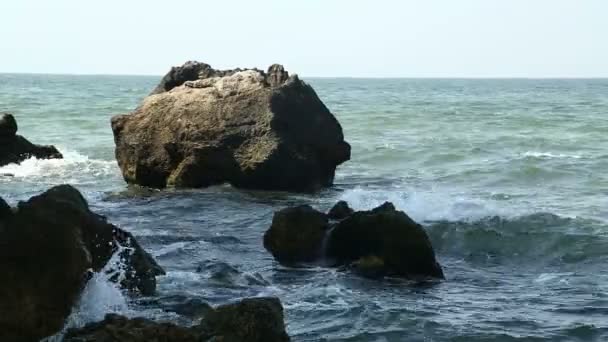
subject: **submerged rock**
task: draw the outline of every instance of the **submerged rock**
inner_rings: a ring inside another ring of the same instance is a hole
[[[63,157],[59,151],[53,146],[36,145],[30,142],[22,136],[16,134],[18,129],[17,123],[13,115],[6,113],[0,118],[0,167],[12,163],[19,163],[29,158],[34,157],[41,159],[59,159]]]
[[[423,227],[407,216],[404,212],[396,210],[394,206],[388,202],[370,211],[360,211],[347,214],[349,208],[346,202],[336,204],[330,212],[334,218],[342,219],[328,228],[328,216],[307,206],[283,209],[275,214],[271,228],[265,234],[264,247],[271,252],[275,258],[281,262],[310,262],[322,256],[337,266],[350,265],[357,273],[371,277],[378,277],[386,275],[397,276],[413,279],[426,277],[443,278],[443,271],[436,259],[432,245]],[[319,248],[324,248],[323,253],[319,253]]]
[[[112,125],[116,146],[116,157],[126,182],[158,188],[170,186],[181,187],[204,187],[221,183],[229,183],[236,187],[288,191],[312,191],[332,185],[336,166],[350,159],[350,146],[344,139],[341,126],[310,86],[294,75],[290,76],[281,65],[273,65],[265,72],[256,69],[216,70],[203,63],[189,62],[182,66],[174,68],[164,77],[160,84],[132,114],[112,117]]]
[[[115,252],[121,247],[121,258],[124,263],[124,279],[119,283],[125,288],[147,294],[153,293],[155,286],[155,276],[164,273],[155,262],[137,243],[130,234],[110,224],[102,217],[90,211],[87,202],[76,189],[67,184],[53,188],[25,202],[20,202],[14,210],[3,210],[0,219],[0,314],[0,341],[37,341],[60,330],[91,274],[102,270]]]
[[[231,304],[223,305],[208,311],[200,324],[192,327],[182,327],[169,323],[159,323],[141,318],[130,319],[116,315],[107,315],[103,321],[90,324],[80,329],[72,329],[67,332],[64,341],[69,342],[124,342],[172,341],[177,342],[222,341],[231,342],[285,342],[290,340],[285,330],[283,311],[280,301],[275,298],[250,298]]]

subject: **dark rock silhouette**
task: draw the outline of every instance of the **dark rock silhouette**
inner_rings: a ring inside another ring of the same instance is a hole
[[[0,341],[37,341],[58,332],[63,326],[87,281],[91,275],[90,271],[99,272],[104,268],[114,253],[121,249],[120,257],[123,261],[125,278],[119,281],[123,288],[150,295],[155,289],[155,276],[164,273],[152,258],[137,243],[130,234],[110,224],[102,217],[90,211],[87,202],[75,188],[62,184],[24,202],[20,202],[14,210],[5,208],[4,201],[0,200],[0,240],[0,313]]]
[[[16,134],[18,129],[17,123],[12,114],[3,113],[0,119],[0,167],[12,163],[19,163],[29,158],[34,157],[41,159],[59,159],[63,157],[59,151],[53,146],[36,145],[30,142],[22,136]]]
[[[328,262],[336,266],[347,265],[360,274],[370,277],[380,277],[386,275],[415,279],[428,277],[435,278],[444,278],[443,271],[436,259],[433,248],[424,228],[388,202],[370,211],[359,211],[348,214],[350,208],[346,202],[339,203],[329,212],[342,221],[328,224],[329,215],[319,212],[308,206],[286,208],[276,213],[271,226],[264,236],[264,245],[279,262],[286,263],[309,262],[317,260],[322,256]]]
[[[83,342],[87,341],[106,342],[137,342],[160,341],[185,342],[214,341],[239,342],[286,342],[290,340],[285,330],[283,311],[280,301],[275,298],[251,298],[234,303],[211,308],[205,315],[200,324],[192,327],[182,327],[169,323],[159,323],[141,318],[130,319],[116,315],[107,315],[103,321],[90,324],[80,329],[72,329],[67,332],[64,341],[69,342]]]

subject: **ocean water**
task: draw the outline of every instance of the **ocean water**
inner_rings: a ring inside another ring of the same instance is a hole
[[[335,187],[313,195],[243,191],[224,186],[198,190],[150,190],[125,186],[113,157],[113,139],[109,121],[111,116],[131,111],[156,84],[159,77],[25,75],[0,75],[0,110],[15,113],[22,134],[35,143],[54,144],[66,155],[64,160],[32,160],[0,168],[0,187],[0,195],[14,204],[57,184],[70,183],[82,190],[94,209],[133,234],[168,272],[158,279],[158,295],[150,298],[127,298],[100,274],[91,281],[68,323],[75,326],[99,319],[108,311],[187,324],[198,301],[218,304],[250,296],[277,295],[284,303],[288,330],[294,341],[608,341],[608,172],[608,80],[512,80],[308,79],[341,123],[347,140],[352,144],[352,159],[338,168]],[[341,198],[357,209],[367,209],[389,200],[426,227],[448,279],[436,284],[418,285],[395,279],[376,281],[321,267],[291,268],[278,265],[262,246],[262,237],[276,210],[291,205],[307,203],[324,210]]]

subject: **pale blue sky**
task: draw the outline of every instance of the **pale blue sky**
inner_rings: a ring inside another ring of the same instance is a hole
[[[163,74],[172,66],[193,58],[218,67],[264,67],[275,62],[283,63],[289,70],[304,76],[418,77],[608,77],[608,0],[380,0],[368,1],[346,0],[219,0],[215,1],[193,0],[0,0],[0,72],[124,74]]]

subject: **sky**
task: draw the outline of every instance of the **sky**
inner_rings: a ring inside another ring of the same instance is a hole
[[[608,0],[296,0],[171,0],[0,0],[0,72],[21,73],[42,73],[162,75],[171,67],[189,60],[203,61],[217,68],[254,67],[264,68],[273,63],[283,64],[290,72],[309,77],[608,77]]]

